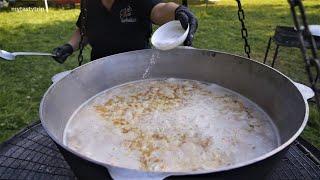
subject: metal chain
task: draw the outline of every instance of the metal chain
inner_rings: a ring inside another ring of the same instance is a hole
[[[318,108],[319,111],[320,109],[320,91],[317,87],[317,84],[320,79],[320,60],[318,59],[317,50],[317,46],[314,38],[311,33],[308,25],[306,16],[303,4],[302,4],[301,0],[288,0],[293,18],[295,27],[297,29],[299,37],[300,45],[300,49],[305,62],[305,66],[308,76],[311,87],[315,93],[315,98]],[[310,46],[311,52],[311,56],[308,56],[307,48],[305,42],[308,42]],[[295,7],[298,7],[299,9],[301,21],[299,19],[297,15]],[[304,26],[304,30],[301,30],[300,26],[300,22],[302,22],[303,26]],[[313,74],[312,68],[315,68],[317,74]]]
[[[84,58],[83,56],[83,52],[85,45],[86,26],[87,20],[87,0],[81,0],[81,5],[80,3],[81,8],[80,17],[80,35],[79,50],[78,61],[78,65],[81,66],[83,62]]]
[[[238,5],[238,18],[241,24],[241,32],[242,38],[244,41],[244,50],[247,55],[248,58],[250,58],[251,49],[248,41],[248,33],[247,29],[245,25],[245,14],[243,8],[242,10],[241,0],[236,0]]]

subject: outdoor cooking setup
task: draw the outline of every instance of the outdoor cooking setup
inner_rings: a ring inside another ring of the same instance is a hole
[[[318,83],[320,74],[320,62],[317,55],[317,43],[310,32],[301,0],[289,0],[290,5],[297,33],[299,38],[301,51],[306,64],[306,69],[312,89],[311,94],[307,87],[293,81],[280,72],[266,65],[250,59],[250,48],[248,40],[248,32],[245,25],[245,16],[240,0],[236,0],[239,8],[238,17],[241,24],[241,32],[247,57],[209,50],[186,48],[178,48],[165,51],[161,51],[151,49],[128,52],[105,57],[86,64],[82,66],[83,58],[82,53],[84,46],[83,39],[85,32],[85,23],[80,28],[81,32],[80,53],[78,57],[79,67],[73,70],[52,84],[42,99],[39,112],[41,124],[37,123],[24,130],[0,146],[0,178],[12,179],[18,172],[29,178],[49,179],[55,176],[59,179],[72,179],[76,177],[82,179],[118,179],[142,179],[187,178],[252,179],[264,177],[268,179],[293,178],[314,179],[320,177],[320,152],[299,136],[307,124],[309,113],[308,100],[314,97],[315,102],[320,109]],[[238,93],[249,99],[266,112],[277,129],[277,135],[280,142],[278,146],[269,152],[251,160],[211,170],[200,172],[146,172],[142,170],[135,170],[97,161],[70,148],[63,143],[64,131],[71,115],[86,101],[100,92],[125,83],[140,80],[155,51],[158,53],[159,58],[150,73],[150,78],[170,78],[189,79],[216,84]],[[81,0],[81,14],[82,22],[86,22],[86,0]],[[305,30],[300,29],[300,19],[295,9],[298,8]],[[305,40],[309,42],[308,47],[311,51],[311,56],[308,56]],[[37,54],[42,55],[53,56],[50,54]],[[41,165],[35,169],[31,167]],[[27,159],[31,155],[32,159]]]

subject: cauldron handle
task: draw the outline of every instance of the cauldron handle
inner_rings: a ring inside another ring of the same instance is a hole
[[[294,84],[298,89],[302,95],[305,100],[307,100],[313,98],[315,95],[314,91],[309,87],[305,85],[300,83],[294,82]]]
[[[162,180],[168,177],[174,175],[178,175],[176,174],[169,173],[153,172],[147,172],[130,169],[117,167],[113,166],[105,166],[108,170],[109,173],[114,180]]]
[[[62,79],[69,74],[70,74],[71,70],[67,70],[69,71],[64,71],[54,75],[51,79],[52,83],[55,83]]]

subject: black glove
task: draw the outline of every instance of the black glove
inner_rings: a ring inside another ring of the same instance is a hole
[[[56,56],[53,56],[54,59],[61,64],[65,62],[65,61],[68,57],[69,56],[73,53],[73,47],[69,44],[65,44],[63,45],[58,47],[53,50],[53,54]]]
[[[192,44],[193,39],[198,27],[198,22],[196,18],[192,12],[186,7],[182,5],[180,5],[175,11],[175,19],[180,21],[181,24],[184,29],[188,29],[187,28],[189,24],[189,33],[184,43],[185,46],[191,46]]]

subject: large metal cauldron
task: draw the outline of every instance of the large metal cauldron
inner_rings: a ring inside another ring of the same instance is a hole
[[[252,179],[258,177],[264,177],[274,164],[286,151],[288,147],[300,134],[306,125],[309,111],[307,102],[300,92],[291,80],[279,72],[269,67],[257,62],[241,57],[224,53],[206,50],[190,49],[176,49],[169,51],[162,51],[151,71],[151,78],[159,78],[172,77],[196,80],[215,83],[244,95],[260,106],[271,117],[278,129],[281,141],[281,145],[272,151],[257,158],[247,162],[205,173],[199,176],[205,177],[228,178],[239,178]],[[155,50],[140,50],[111,56],[100,59],[77,68],[61,80],[51,86],[44,96],[40,108],[40,116],[42,124],[50,136],[56,143],[79,178],[103,179],[110,177],[108,171],[115,177],[119,177],[132,179],[141,174],[135,174],[142,171],[135,171],[99,163],[71,150],[62,143],[63,132],[69,118],[74,111],[83,103],[91,97],[108,88],[127,82],[141,79],[144,72]],[[163,173],[146,174],[151,178],[179,177],[180,173],[163,174]],[[189,177],[195,177],[195,174]]]

